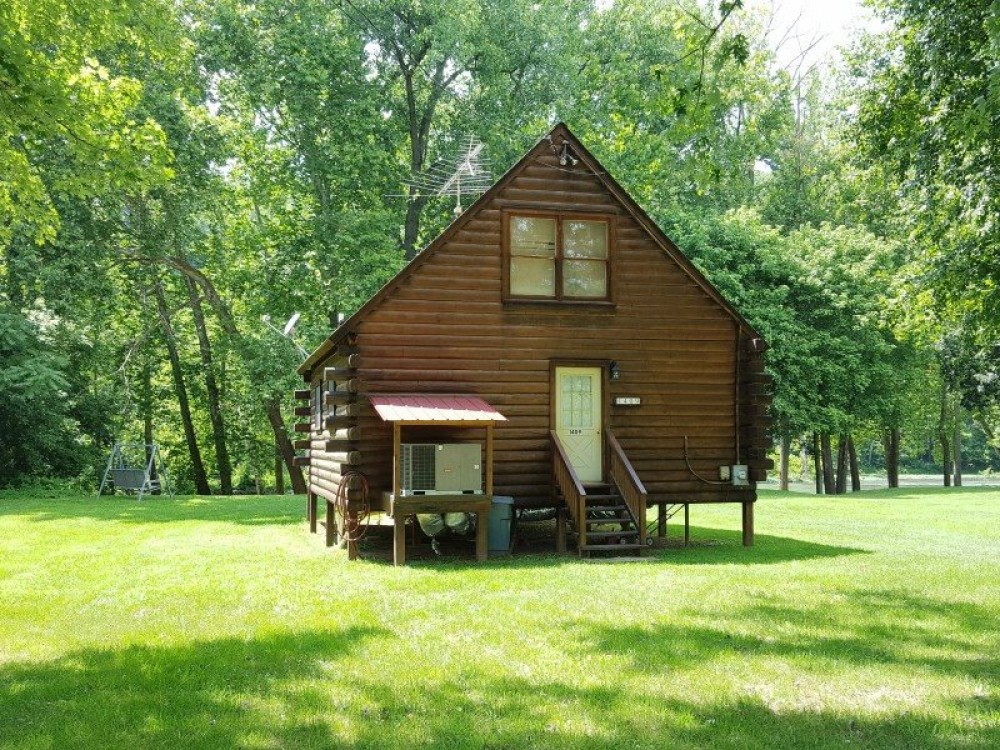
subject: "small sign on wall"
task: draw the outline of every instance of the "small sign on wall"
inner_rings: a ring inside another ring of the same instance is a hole
[[[614,399],[614,405],[619,406],[636,406],[641,405],[641,398],[636,396],[616,396]]]

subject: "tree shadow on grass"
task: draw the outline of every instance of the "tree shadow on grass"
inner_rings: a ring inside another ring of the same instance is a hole
[[[254,640],[228,639],[176,647],[132,646],[116,650],[83,650],[49,663],[10,664],[0,667],[0,748],[17,747],[96,748],[190,747],[221,748],[251,746],[254,734],[263,734],[282,747],[310,746],[310,741],[330,742],[329,729],[308,721],[290,724],[261,720],[261,716],[283,714],[266,710],[269,702],[276,701],[299,715],[318,716],[332,707],[317,694],[296,689],[295,680],[319,678],[335,669],[337,662],[388,632],[370,627],[353,627],[338,631],[286,634]]]
[[[1000,746],[1000,718],[997,714],[1000,692],[1000,617],[991,607],[970,603],[943,601],[901,592],[854,590],[817,606],[798,607],[762,603],[732,608],[701,617],[694,613],[689,624],[608,626],[585,623],[570,627],[582,652],[614,655],[627,661],[629,670],[641,675],[651,670],[694,670],[719,657],[780,659],[789,662],[798,673],[824,679],[835,669],[850,670],[884,665],[906,675],[938,675],[967,681],[978,686],[976,695],[958,707],[963,715],[978,720],[965,722],[969,727],[992,725],[993,746]]]
[[[99,498],[92,496],[63,496],[54,498],[0,498],[0,515],[20,515],[41,522],[81,518],[130,523],[172,523],[190,521],[204,521],[259,526],[304,523],[305,513],[305,498],[300,496],[179,496],[175,497],[153,496],[140,501],[124,496],[107,496]]]
[[[381,731],[372,726],[361,732],[351,747],[404,747],[421,746],[496,750],[512,748],[571,748],[575,750],[603,750],[614,747],[743,750],[841,750],[846,746],[888,750],[910,750],[917,747],[932,750],[993,750],[996,733],[970,731],[958,721],[946,722],[909,712],[856,716],[848,712],[786,708],[778,711],[753,695],[703,702],[680,695],[647,694],[633,681],[605,686],[577,685],[558,679],[484,676],[473,672],[462,674],[441,685],[426,686],[420,692],[367,682],[362,688],[385,726]]]
[[[735,530],[690,526],[690,544],[685,546],[680,538],[668,538],[666,547],[655,549],[655,555],[662,560],[679,565],[732,564],[747,564],[754,565],[782,563],[791,561],[829,558],[850,555],[871,554],[871,550],[860,548],[831,545],[768,534],[756,534],[752,546],[744,547],[742,543],[742,532]]]
[[[355,627],[333,632],[284,633],[253,640],[228,639],[176,647],[134,646],[115,651],[83,650],[47,663],[0,666],[0,748],[55,747],[67,750],[99,748],[137,750],[149,748],[408,748],[417,746],[500,750],[510,748],[570,748],[584,750],[613,747],[745,750],[861,747],[987,750],[997,736],[963,727],[960,718],[941,720],[906,711],[854,717],[846,713],[790,707],[779,711],[753,695],[699,701],[687,695],[667,695],[637,674],[595,676],[584,684],[538,670],[526,677],[514,663],[509,669],[477,667],[474,655],[419,663],[407,643],[377,628]],[[390,662],[369,659],[380,650],[393,654]],[[706,641],[703,656],[720,647]],[[648,633],[634,646],[649,648]],[[620,653],[617,635],[612,652]]]

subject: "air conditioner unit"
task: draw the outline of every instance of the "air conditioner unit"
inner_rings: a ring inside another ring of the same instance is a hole
[[[479,443],[450,443],[436,444],[406,443],[401,445],[401,495],[461,494],[482,494],[481,447]]]

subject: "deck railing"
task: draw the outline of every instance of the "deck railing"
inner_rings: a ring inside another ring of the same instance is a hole
[[[560,490],[569,509],[569,513],[578,532],[579,536],[578,547],[586,546],[586,493],[580,481],[566,455],[565,450],[555,430],[550,431],[553,449],[553,468],[555,481]]]
[[[617,439],[610,430],[606,430],[606,436],[608,444],[610,457],[609,462],[609,475],[624,500],[632,515],[639,533],[639,544],[646,545],[646,527],[647,493]]]

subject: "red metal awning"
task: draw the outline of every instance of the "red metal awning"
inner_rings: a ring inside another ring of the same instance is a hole
[[[477,396],[445,394],[388,394],[368,396],[370,401],[382,419],[389,422],[452,422],[456,421],[483,422],[507,421],[505,417],[485,401]]]

